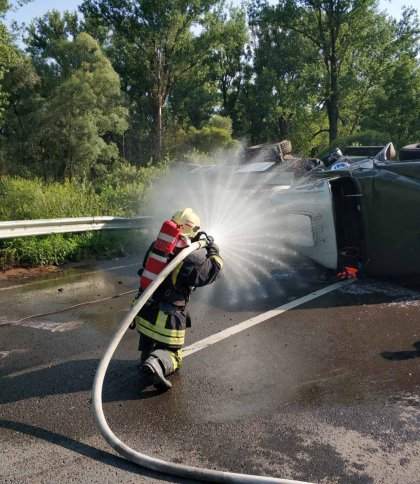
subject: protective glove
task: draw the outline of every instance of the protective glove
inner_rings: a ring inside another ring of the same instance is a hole
[[[199,231],[192,239],[191,237],[191,241],[194,242],[201,240],[203,240],[207,239],[207,234],[203,231]]]
[[[207,236],[207,247],[206,245],[207,255],[209,256],[214,255],[218,255],[219,253],[219,248],[216,243],[215,245],[214,238],[211,236]]]

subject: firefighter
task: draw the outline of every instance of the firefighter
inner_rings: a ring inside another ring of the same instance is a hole
[[[194,289],[214,282],[219,276],[223,265],[223,261],[219,254],[219,249],[212,237],[206,235],[208,243],[206,247],[207,254],[197,250],[188,255],[162,283],[136,317],[134,322],[137,330],[140,334],[139,347],[141,353],[140,364],[140,376],[146,380],[150,380],[157,388],[166,390],[171,388],[172,384],[166,377],[179,369],[182,364],[182,350],[185,340],[186,327],[190,326],[190,319],[186,309],[191,294]],[[180,230],[173,254],[168,257],[169,260],[199,237],[200,217],[190,208],[176,212],[171,219]],[[143,266],[139,271],[140,279],[147,271],[147,277],[151,277],[150,272],[145,270],[147,262],[156,240],[148,250],[144,259]]]

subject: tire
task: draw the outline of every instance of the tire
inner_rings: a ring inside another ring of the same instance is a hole
[[[416,160],[420,161],[420,143],[418,144],[414,144],[408,145],[404,147],[399,150],[399,160],[402,161],[407,161]]]
[[[291,141],[287,140],[283,140],[279,142],[278,145],[280,148],[283,155],[290,155],[292,152],[292,148]]]

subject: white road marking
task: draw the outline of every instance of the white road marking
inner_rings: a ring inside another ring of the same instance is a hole
[[[11,349],[13,350],[5,351],[0,351],[0,359],[1,359],[5,358],[11,354],[16,353],[24,353],[27,351],[24,349]]]
[[[81,321],[71,321],[69,322],[60,324],[55,328],[50,331],[54,332],[63,332],[73,330],[83,325],[83,322]]]
[[[49,321],[42,321],[28,320],[21,323],[21,326],[29,327],[30,328],[44,330],[54,332],[62,332],[71,330],[75,329],[84,323],[80,321],[73,321],[65,323],[60,323]]]
[[[355,280],[349,280],[336,283],[302,297],[245,321],[237,325],[203,339],[183,349],[183,356],[186,357],[205,348],[254,326],[294,308],[304,304],[308,302],[348,284],[355,282]],[[53,363],[49,363],[7,375],[7,378],[13,378],[22,374],[27,374],[44,368],[51,367]],[[50,331],[60,331],[58,324],[54,326],[49,326]],[[45,321],[41,323],[39,329],[48,329]],[[67,359],[54,361],[54,364],[71,361]],[[36,322],[32,321],[31,327],[35,327]],[[62,326],[69,325],[73,323],[64,323]],[[90,356],[90,350],[85,354]],[[48,323],[51,325],[55,323]]]
[[[281,314],[289,310],[304,304],[330,292],[347,284],[354,282],[356,280],[349,280],[345,281],[341,281],[326,287],[271,310],[249,319],[227,329],[203,339],[188,346],[183,349],[183,356],[186,357],[207,347],[243,331]]]
[[[136,263],[132,264],[120,266],[116,266],[104,269],[82,273],[67,274],[63,274],[62,277],[46,279],[45,280],[30,282],[26,284],[15,285],[11,286],[5,287],[0,288],[0,292],[9,290],[14,289],[24,288],[28,286],[37,285],[48,282],[62,280],[66,276],[69,278],[75,276],[80,277],[86,275],[90,275],[102,272],[106,272],[119,269],[131,267],[135,266],[138,267],[142,264]]]

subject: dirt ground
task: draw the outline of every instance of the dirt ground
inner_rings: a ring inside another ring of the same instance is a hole
[[[30,268],[13,268],[6,271],[0,271],[0,281],[4,281],[20,279],[24,279],[38,276],[51,273],[62,272],[64,269],[60,267],[52,265],[47,265],[49,266],[45,266]]]
[[[120,260],[119,258],[115,259],[100,258],[93,256],[78,261],[74,261],[66,263],[60,266],[52,265],[48,265],[36,267],[18,267],[2,271],[0,269],[0,282],[17,280],[22,279],[27,279],[55,273],[61,273],[67,271],[67,270],[94,264],[101,260]]]
[[[69,262],[60,266],[52,265],[48,265],[36,267],[18,267],[14,268],[4,271],[0,271],[0,281],[9,281],[21,279],[26,279],[54,273],[60,273],[72,268],[81,267],[87,264],[92,264],[98,261],[95,257],[91,257],[78,261]]]

